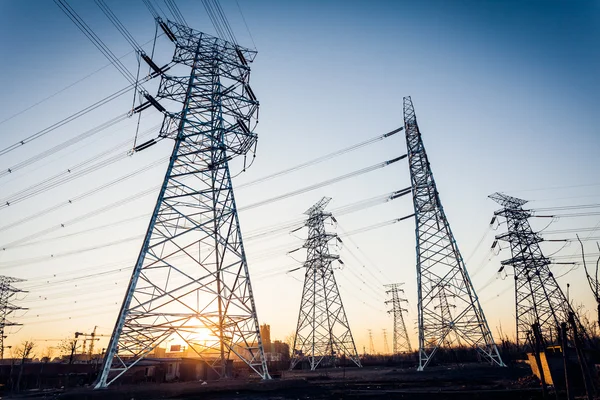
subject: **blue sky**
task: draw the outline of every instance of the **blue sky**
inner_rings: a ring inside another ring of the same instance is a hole
[[[532,200],[531,207],[597,203],[600,198],[599,160],[600,3],[588,1],[421,1],[305,1],[301,2],[239,1],[259,53],[253,66],[251,84],[261,103],[257,162],[234,182],[240,184],[376,136],[402,125],[402,97],[411,94],[443,204],[476,287],[486,286],[479,294],[491,325],[512,326],[510,279],[487,285],[507,251],[485,263],[494,232],[485,230],[496,205],[486,197],[497,190]],[[120,245],[16,268],[22,261],[143,234],[148,220],[141,218],[128,224],[1,253],[0,266],[14,266],[1,272],[26,278],[30,293],[24,301],[31,310],[22,320],[29,323],[8,339],[62,337],[98,325],[109,334],[129,275],[125,266],[121,273],[94,281],[84,279],[76,289],[68,283],[44,287],[40,276],[83,273],[111,268],[95,266],[135,260],[141,241],[131,240]],[[0,7],[2,103],[0,122],[108,64],[106,60],[52,2],[1,0]],[[399,281],[407,282],[411,324],[415,317],[414,224],[410,221],[355,236],[352,240],[368,258],[359,262],[341,251],[349,266],[336,272],[358,348],[367,342],[366,328],[391,330],[391,321],[384,312],[383,295],[365,287],[362,278],[372,286]],[[284,253],[301,243],[287,234],[246,244],[260,321],[271,324],[273,337],[282,338],[294,330],[301,291],[301,274],[261,278],[295,263]],[[409,186],[407,164],[399,164],[261,208],[240,213],[243,233],[303,216],[304,211],[323,196],[333,197],[332,208]],[[126,81],[110,66],[26,112],[0,124],[0,148],[4,148],[127,85]],[[397,135],[383,142],[281,178],[235,192],[239,207],[405,154],[404,138]],[[0,211],[0,225],[17,220],[169,154],[171,143],[165,142],[78,180]],[[0,180],[1,198],[39,182],[135,135],[135,121],[128,120],[78,147],[53,156],[50,163],[36,170],[40,163]],[[0,232],[2,245],[160,183],[165,169],[159,165],[132,181],[30,223]],[[0,158],[1,171],[130,108],[132,98],[128,95],[95,112]],[[151,42],[154,36],[154,22],[142,2],[107,2],[139,43]],[[118,57],[131,49],[91,0],[71,3]],[[413,207],[407,198],[338,218],[346,231],[409,214]],[[151,212],[154,194],[72,228],[72,232]],[[190,26],[213,34],[213,29],[200,2],[177,1]],[[222,2],[240,44],[253,46],[234,0]],[[560,280],[579,287],[576,301],[593,304],[580,267]],[[600,217],[558,220],[551,229],[595,227]],[[158,39],[156,59],[165,64],[173,51],[164,37]],[[159,120],[149,112],[141,124],[147,129]],[[52,310],[68,310],[71,321],[38,323],[66,317]],[[132,53],[122,60],[135,73],[137,65]],[[101,317],[75,317],[91,310],[105,310]],[[107,294],[94,297],[88,292],[91,285]],[[572,255],[577,249],[570,245],[558,254]],[[535,228],[542,229],[547,221],[531,221]],[[544,248],[550,254],[560,247],[548,245]]]

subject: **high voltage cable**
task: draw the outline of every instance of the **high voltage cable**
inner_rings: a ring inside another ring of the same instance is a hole
[[[65,125],[107,103],[127,93],[134,88],[132,84],[120,90],[73,114],[57,122],[52,125],[37,132],[27,137],[12,145],[0,150],[0,156],[4,155],[20,147],[53,131]]]
[[[566,217],[576,217],[593,216],[600,215],[600,212],[583,212],[579,213],[575,213],[557,214],[553,214],[547,217],[565,218]],[[535,217],[538,215],[532,215]]]
[[[232,43],[237,45],[237,41],[225,14],[222,9],[218,0],[202,0],[205,9],[219,37]]]
[[[175,0],[164,0],[165,3],[167,7],[172,14],[173,16],[180,25],[188,26],[186,21],[175,2]]]
[[[596,203],[592,204],[573,205],[567,206],[560,206],[552,207],[538,208],[527,210],[530,211],[536,212],[555,211],[559,211],[577,209],[595,208],[599,208],[600,207],[600,203]]]
[[[112,63],[108,63],[98,69],[68,85],[46,97],[23,109],[0,121],[0,125],[1,125],[18,116],[49,100],[54,97],[60,94],[81,82],[89,78],[103,70],[112,65]],[[132,50],[119,57],[119,60],[124,58],[131,54],[134,51]],[[143,47],[153,41],[153,38],[142,45]]]
[[[406,157],[406,155],[380,163],[340,176],[324,181],[293,191],[277,196],[239,208],[240,211],[255,208],[304,193],[341,181],[379,169],[383,168]]]
[[[128,157],[129,151],[122,152],[104,160],[98,160],[117,152],[129,143],[129,139],[118,144],[76,164],[52,176],[8,196],[0,200],[0,205],[0,209],[31,197],[35,195],[61,185],[79,177],[83,176]],[[154,131],[157,127],[149,128],[148,133]],[[84,167],[86,169],[79,170]],[[144,137],[147,133],[144,133]]]
[[[116,240],[101,244],[97,244],[93,246],[85,248],[53,254],[49,256],[44,256],[32,257],[28,259],[24,259],[8,262],[4,262],[0,263],[0,268],[5,269],[24,266],[61,258],[68,256],[85,253],[94,250],[103,249],[109,247],[118,245],[143,238],[143,235],[135,235],[132,236]]]
[[[132,85],[136,85],[136,79],[131,73],[112,52],[108,47],[83,20],[72,7],[68,4],[67,0],[54,0],[55,3],[61,10],[92,43],[115,67]]]
[[[155,193],[158,187],[151,187],[124,198],[92,211],[66,221],[60,224],[51,227],[26,236],[2,246],[4,248],[9,248],[14,245],[25,243],[30,240],[42,236],[46,234],[69,226],[111,210],[115,208],[150,194]]]
[[[533,191],[545,191],[547,190],[566,189],[583,187],[587,187],[600,186],[600,183],[593,183],[591,184],[570,185],[566,186],[560,186],[541,188],[527,189],[517,190],[513,190],[501,192],[502,193],[528,192]],[[531,201],[535,201],[537,200],[533,200]]]
[[[587,227],[583,228],[577,228],[563,229],[557,230],[545,231],[544,234],[560,234],[567,233],[588,232],[592,232],[598,229],[598,227]]]
[[[248,186],[261,182],[266,181],[272,178],[296,171],[297,170],[313,164],[320,163],[326,159],[330,159],[335,157],[360,148],[369,144],[376,142],[392,135],[401,130],[401,128],[368,140],[328,154],[317,158],[305,163],[300,164],[290,168],[263,177],[245,184],[240,185],[241,187]],[[48,208],[42,212],[38,212],[32,216],[27,217],[7,226],[0,227],[0,231],[17,225],[21,223],[26,222],[44,215],[44,214],[55,210],[82,198],[95,193],[109,186],[102,185],[99,190],[92,190],[83,195],[68,200],[69,201],[53,207]],[[377,201],[379,200],[376,198],[364,200],[367,201]],[[115,182],[120,182],[122,178],[118,178]],[[151,131],[154,128],[150,128],[147,132]]]
[[[26,259],[17,260],[7,263],[0,264],[0,267],[4,268],[8,268],[16,266],[24,266],[46,261],[49,259],[54,259],[75,254],[80,254],[84,252],[91,251],[116,245],[121,243],[138,239],[142,236],[138,235],[101,244],[98,244],[89,248],[79,249],[47,256],[43,256]],[[29,289],[65,282],[77,281],[80,280],[98,276],[113,272],[119,272],[128,268],[118,268],[112,270],[99,272],[78,277],[51,282],[47,279],[45,283],[25,287]],[[253,255],[253,260],[259,259],[265,256],[271,255],[274,251],[277,252],[289,247],[289,244],[283,244],[262,251]],[[345,249],[360,263],[362,263],[349,249]],[[369,287],[374,290],[376,294],[381,295],[380,293],[371,286]],[[374,227],[370,225],[369,229],[374,229]],[[363,283],[370,285],[366,282],[364,282],[364,276],[363,278]],[[364,264],[362,268],[366,268]],[[360,229],[362,232],[364,229]]]
[[[13,173],[19,170],[44,159],[58,152],[94,135],[101,132],[110,127],[126,119],[126,114],[122,114],[76,136],[60,143],[10,167],[4,171],[0,171],[0,178]]]
[[[55,278],[56,274],[50,276],[39,278],[45,281],[44,283],[30,286],[26,285],[22,288],[26,289],[55,284],[60,282],[73,280],[86,279],[89,277],[93,277],[106,273],[104,272],[85,275],[81,277],[71,278],[64,280],[54,281],[52,282],[48,279]],[[253,231],[244,237],[247,241],[266,234],[260,231]],[[12,262],[21,265],[26,265],[28,260],[18,260]],[[52,256],[45,256],[33,261],[37,262],[41,262],[49,258],[53,258]],[[295,220],[292,224],[288,223],[282,227],[286,229],[291,225],[299,225]],[[287,248],[288,244],[276,247],[276,250],[284,249]],[[105,227],[121,223],[124,221],[117,221],[116,223],[100,226]],[[81,231],[64,236],[75,236],[81,234]],[[68,253],[79,254],[88,250],[82,250]],[[283,229],[281,227],[277,227],[276,229],[268,232],[272,234],[274,231]],[[90,250],[95,250],[98,248],[106,247],[106,245],[100,245],[100,247],[95,247]],[[117,269],[113,269],[110,271],[120,271],[124,268],[118,268]],[[139,216],[129,219],[131,220],[141,218]],[[267,250],[270,255],[273,249],[267,249]],[[354,204],[365,203],[361,201]],[[28,243],[28,244],[40,243],[39,242]],[[54,255],[55,258],[62,255]],[[95,266],[92,270],[98,270]],[[369,229],[373,229],[372,225]],[[390,198],[390,195],[385,196]],[[258,256],[262,255],[260,252]],[[346,205],[345,208],[349,208]],[[303,221],[299,222],[303,224]],[[97,229],[96,227],[91,229]]]
[[[125,159],[129,156],[128,152],[123,152],[106,159],[100,160],[91,164],[98,156],[84,161],[68,169],[42,181],[19,191],[11,195],[0,200],[0,210],[35,196],[46,191],[57,187],[93,172]],[[123,146],[119,145],[100,154],[100,157],[109,155]],[[165,156],[164,160],[168,159]]]
[[[108,5],[102,0],[95,0],[95,2],[105,15],[115,27],[129,43],[135,50],[139,52],[143,52],[141,47],[127,29],[121,22],[118,18],[112,11]]]
[[[362,142],[350,146],[318,157],[311,160],[277,172],[273,173],[251,181],[237,185],[237,189],[244,187],[249,186],[269,180],[304,168],[310,166],[329,160],[333,158],[358,149],[363,147],[380,141],[393,135],[398,132],[399,132],[404,128],[400,128],[385,134],[380,135]]]
[[[256,44],[254,40],[250,30],[243,13],[238,1],[239,0],[236,0],[236,3],[243,21],[248,33],[251,40],[253,44],[255,50],[257,49]]]
[[[54,241],[77,236],[88,233],[112,227],[119,225],[126,224],[130,222],[140,220],[143,218],[148,218],[150,213],[145,213],[134,217],[119,220],[115,222],[110,223],[82,230],[68,234],[62,235],[40,240],[30,242],[12,247],[13,249],[31,246],[36,246],[40,244]]]
[[[167,158],[161,158],[150,163],[139,169],[121,176],[114,180],[96,187],[91,190],[77,196],[73,197],[66,201],[62,202],[31,215],[9,224],[0,227],[0,232],[14,227],[26,222],[31,221],[78,201],[98,193],[99,192],[149,170],[164,163]],[[145,193],[149,194],[154,190],[158,190],[157,185],[136,194],[141,195]]]

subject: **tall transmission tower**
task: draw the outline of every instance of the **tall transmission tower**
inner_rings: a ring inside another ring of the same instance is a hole
[[[160,136],[174,140],[174,147],[161,189],[111,337],[96,388],[107,386],[162,344],[182,344],[202,359],[221,377],[230,376],[230,364],[235,360],[244,362],[263,379],[269,378],[238,217],[228,162],[236,156],[244,155],[256,144],[257,136],[254,132],[259,103],[249,85],[250,64],[257,52],[172,22],[159,22],[167,37],[175,44],[174,62],[191,68],[189,75],[181,77],[162,75],[157,97],[182,104],[180,113],[170,113],[155,99],[146,94],[148,102],[138,107],[136,111],[152,105],[165,114]]]
[[[446,217],[434,179],[419,129],[411,97],[404,97],[404,119],[416,225],[416,235],[419,344],[419,370],[423,370],[429,363],[450,332],[453,331],[470,346],[474,347],[491,364],[504,365],[495,343],[487,322]],[[441,308],[436,309],[435,299],[439,296],[441,290],[456,301],[455,314],[445,316]]]
[[[496,240],[508,241],[511,250],[512,258],[502,261],[500,271],[510,264],[514,269],[516,316],[516,339],[518,344],[524,344],[533,324],[538,323],[544,341],[549,344],[558,339],[556,328],[563,322],[569,321],[569,313],[573,311],[549,267],[551,261],[543,255],[539,243],[544,240],[540,235],[532,230],[528,220],[533,214],[522,207],[528,201],[499,193],[488,196],[504,208],[494,213],[494,217],[504,217],[507,222],[507,232],[496,236]]]
[[[368,329],[369,341],[369,353],[372,355],[376,354],[375,353],[375,349],[373,340],[372,331],[371,329]]]
[[[386,355],[390,354],[389,345],[387,335],[387,330],[385,329],[383,329],[383,337],[384,349],[384,353],[382,354]]]
[[[305,360],[309,362],[311,370],[315,370],[319,365],[326,366],[333,366],[337,357],[344,355],[361,368],[361,365],[334,275],[332,263],[340,257],[330,253],[329,245],[332,240],[338,240],[337,234],[327,232],[325,228],[325,222],[332,218],[332,214],[324,211],[331,198],[324,197],[304,213],[309,216],[305,224],[308,228],[308,236],[303,247],[307,249],[307,258],[304,266],[306,270],[303,289],[290,369],[294,368],[298,363]]]
[[[405,323],[403,313],[409,311],[402,307],[403,302],[409,303],[406,298],[400,297],[400,293],[404,293],[404,291],[401,287],[405,283],[395,283],[393,284],[384,285],[389,289],[385,292],[392,298],[384,303],[388,304],[392,303],[392,309],[387,312],[392,313],[394,322],[393,339],[393,354],[398,354],[403,351],[412,352],[412,350]]]
[[[11,299],[18,293],[23,291],[13,286],[14,283],[22,282],[25,280],[12,277],[4,276],[0,276],[0,359],[4,359],[4,339],[6,338],[5,331],[6,327],[23,325],[22,324],[13,322],[8,319],[10,314],[18,310],[23,310],[24,308],[16,306],[11,303]]]

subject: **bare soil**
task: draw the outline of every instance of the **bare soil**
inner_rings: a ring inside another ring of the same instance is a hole
[[[24,394],[19,397],[69,400],[73,399],[110,400],[199,399],[207,400],[218,399],[230,399],[249,400],[260,399],[279,400],[362,399],[481,399],[491,400],[500,399],[522,400],[542,398],[539,382],[530,377],[531,371],[526,367],[501,368],[478,364],[469,364],[447,367],[432,367],[421,373],[415,370],[385,367],[347,368],[328,369],[313,371],[285,371],[280,378],[268,381],[250,380],[224,380],[212,382],[193,382],[113,386],[105,390],[75,389],[66,392],[60,391]]]

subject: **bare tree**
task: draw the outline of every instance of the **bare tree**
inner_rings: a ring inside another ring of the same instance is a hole
[[[288,344],[289,352],[288,356],[292,358],[294,349],[293,349],[295,338],[295,332],[293,332],[284,337],[284,343]]]
[[[54,347],[46,347],[43,351],[41,355],[42,361],[41,359],[42,362],[47,363],[51,361],[53,356],[54,356]]]
[[[33,358],[33,349],[35,346],[34,342],[25,340],[16,350],[16,355],[21,358],[21,362],[16,388],[18,392],[20,390],[20,386],[24,365],[27,359]]]
[[[64,356],[65,355],[69,355],[69,364],[72,364],[73,362],[74,355],[79,348],[78,342],[77,338],[65,338],[59,343],[58,348],[60,350],[60,354]]]

